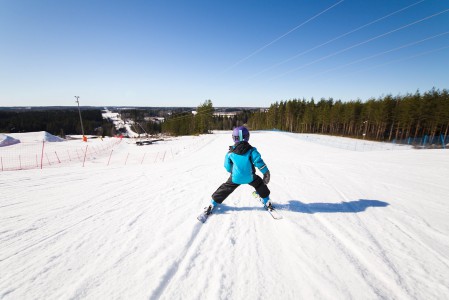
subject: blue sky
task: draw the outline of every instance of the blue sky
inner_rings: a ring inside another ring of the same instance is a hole
[[[425,91],[435,87],[440,89],[449,88],[449,1],[437,0],[412,1],[394,0],[299,0],[295,1],[243,0],[196,0],[100,1],[0,0],[0,106],[24,106],[75,105],[75,95],[80,96],[80,105],[103,106],[197,106],[209,98],[215,106],[267,106],[277,101],[292,99],[330,98],[348,100],[376,98],[389,94],[413,93],[417,90]]]

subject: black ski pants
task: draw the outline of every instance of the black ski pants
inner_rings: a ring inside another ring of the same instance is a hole
[[[232,176],[224,183],[213,193],[212,198],[215,202],[220,203],[222,203],[239,185],[240,184],[233,183],[232,180]],[[270,192],[267,186],[263,181],[258,175],[254,175],[255,179],[251,182],[248,184],[255,188],[256,192],[260,195],[261,199],[269,196]]]

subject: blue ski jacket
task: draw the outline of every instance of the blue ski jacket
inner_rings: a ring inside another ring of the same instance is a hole
[[[268,168],[262,159],[260,154],[255,147],[252,147],[248,142],[242,141],[233,146],[230,146],[229,151],[225,157],[224,166],[227,171],[231,173],[232,182],[238,184],[247,184],[251,182],[255,179],[255,170],[256,166],[264,175],[268,170]]]

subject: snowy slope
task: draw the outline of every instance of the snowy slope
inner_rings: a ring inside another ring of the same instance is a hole
[[[231,141],[229,132],[195,137],[198,146],[175,154],[173,160],[147,165],[108,166],[97,161],[83,168],[78,166],[0,173],[0,299],[351,299],[446,299],[449,292],[449,154],[446,150],[354,151],[305,140],[298,135],[275,132],[253,132],[250,141],[259,150],[270,169],[272,198],[281,210],[284,220],[274,221],[251,196],[252,187],[242,185],[227,199],[221,209],[202,225],[196,219],[214,191],[228,176],[222,165],[224,156]],[[116,152],[132,153],[143,148],[122,142]],[[181,138],[172,142],[190,144],[192,138]]]

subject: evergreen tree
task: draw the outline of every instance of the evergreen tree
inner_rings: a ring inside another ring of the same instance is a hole
[[[304,98],[300,101],[295,99],[287,101],[274,102],[266,112],[259,111],[251,114],[248,123],[252,129],[274,129],[305,133],[319,133],[357,137],[362,137],[375,140],[394,140],[414,139],[427,135],[432,142],[442,138],[446,138],[449,133],[449,92],[445,90],[441,91],[435,88],[422,94],[418,91],[414,94],[407,94],[403,96],[396,96],[388,95],[378,99],[369,99],[365,102],[358,100],[346,102],[330,99],[321,99],[317,104],[313,98],[307,102]]]

